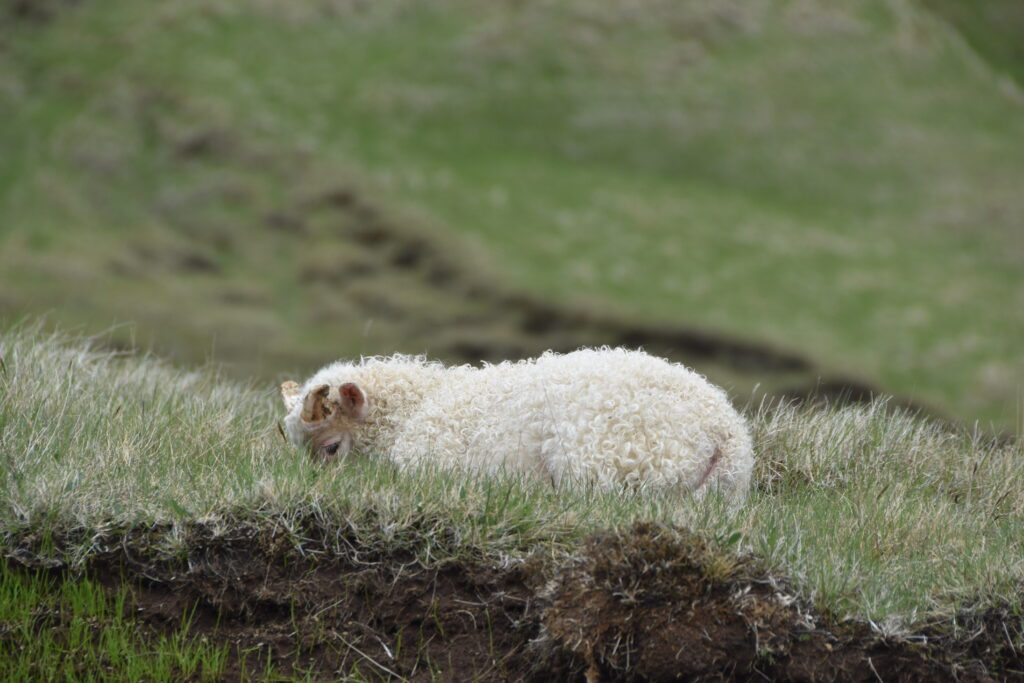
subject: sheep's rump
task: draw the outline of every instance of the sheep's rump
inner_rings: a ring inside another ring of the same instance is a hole
[[[606,488],[629,486],[673,487],[703,491],[713,487],[734,498],[746,494],[753,462],[749,432],[743,419],[730,404],[724,392],[685,367],[640,352],[617,349],[587,349],[564,355],[548,353],[535,360],[489,366],[476,370],[459,367],[442,382],[397,431],[390,455],[400,466],[433,461],[446,466],[536,472],[557,484],[579,482]]]

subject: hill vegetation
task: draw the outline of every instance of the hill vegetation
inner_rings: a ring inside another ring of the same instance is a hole
[[[699,502],[670,493],[579,490],[513,476],[492,478],[438,470],[400,473],[375,454],[354,455],[341,466],[322,467],[287,445],[274,425],[280,414],[277,396],[223,379],[209,370],[181,373],[151,359],[124,356],[25,328],[0,335],[0,540],[12,609],[0,617],[0,656],[37,676],[64,675],[64,656],[38,661],[38,650],[18,650],[26,628],[62,598],[76,616],[54,624],[52,652],[76,652],[63,637],[96,644],[96,663],[117,649],[87,627],[90,618],[107,624],[122,645],[145,653],[149,636],[166,639],[154,666],[228,667],[268,667],[267,652],[251,650],[274,634],[274,652],[296,676],[303,666],[373,667],[405,643],[407,659],[395,658],[406,677],[453,647],[444,627],[453,618],[478,650],[487,632],[454,616],[478,595],[483,618],[520,619],[518,627],[495,630],[519,663],[534,661],[527,642],[548,642],[543,666],[575,672],[589,660],[570,635],[571,610],[585,595],[606,605],[590,615],[602,666],[629,666],[614,647],[614,632],[632,642],[653,643],[630,628],[647,617],[681,625],[678,605],[705,604],[704,616],[746,647],[750,628],[760,628],[765,651],[709,654],[708,672],[735,666],[801,666],[810,661],[842,671],[848,656],[862,668],[872,647],[882,647],[895,665],[1009,667],[1023,644],[1019,585],[1024,573],[1024,456],[1019,443],[999,443],[886,409],[884,403],[826,409],[764,404],[750,413],[758,458],[750,499],[738,508],[712,497]],[[97,588],[58,588],[66,597],[50,597],[56,572],[73,582],[83,575],[119,596],[110,604],[73,597]],[[451,591],[451,613],[422,601],[436,590]],[[929,634],[932,649],[903,651],[921,633]],[[443,610],[433,626],[401,617]],[[22,576],[27,567],[43,570],[51,584]],[[802,650],[800,633],[811,631],[819,637]],[[473,654],[465,667],[493,666]],[[360,652],[374,654],[353,660],[347,637]],[[911,639],[880,646],[880,636]],[[846,642],[827,656],[825,642]],[[667,602],[638,596],[676,595]],[[135,621],[120,619],[126,604]],[[352,596],[332,604],[327,595]]]
[[[812,384],[818,376],[850,378],[1005,432],[1018,430],[1024,359],[1024,197],[1024,119],[1013,3],[989,1],[990,14],[966,12],[967,2],[891,0],[691,3],[548,3],[267,1],[246,5],[175,0],[157,5],[116,0],[102,3],[6,2],[0,12],[0,311],[8,320],[46,310],[51,323],[94,332],[128,321],[110,336],[114,348],[139,344],[189,364],[213,356],[238,378],[300,373],[339,355],[424,351],[447,360],[496,359],[553,347],[650,339],[622,331],[684,327],[712,340],[747,340],[801,362],[769,368],[741,353],[699,352],[662,335],[660,347],[730,387],[743,401],[758,386],[776,394]]]

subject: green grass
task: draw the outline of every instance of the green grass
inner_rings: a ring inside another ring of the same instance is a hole
[[[654,320],[679,322],[804,351],[830,371],[862,377],[963,419],[1019,431],[1024,353],[1024,245],[1019,228],[1024,211],[1024,96],[1016,84],[969,50],[995,31],[992,22],[970,24],[970,43],[922,5],[882,0],[739,3],[701,7],[649,0],[636,12],[621,3],[378,2],[363,6],[270,2],[254,8],[176,0],[156,8],[123,1],[75,6],[45,25],[20,24],[9,30],[0,62],[0,107],[11,114],[0,132],[0,312],[53,310],[54,320],[93,331],[124,320],[137,322],[141,339],[190,362],[214,354],[263,377],[342,353],[419,350],[430,343],[380,323],[367,334],[367,319],[334,327],[322,321],[345,314],[342,303],[317,295],[295,275],[315,255],[331,255],[331,233],[316,230],[302,241],[264,228],[267,213],[293,210],[317,190],[353,183],[415,227],[473,245],[493,281],[561,300],[583,299]],[[999,22],[1002,45],[1013,45],[1014,23]],[[183,271],[180,263],[199,258],[213,267]]]
[[[40,572],[16,571],[5,562],[0,564],[0,681],[49,680],[87,681],[100,680],[164,681],[177,680],[218,681],[226,660],[226,649],[196,641],[188,636],[188,619],[170,634],[143,636],[129,618],[128,588],[123,587],[113,596],[96,582],[85,578],[57,577]]]
[[[572,489],[513,475],[492,478],[437,470],[401,473],[371,453],[338,466],[322,467],[285,444],[274,423],[282,416],[275,390],[237,385],[208,371],[181,374],[147,358],[120,357],[25,328],[0,335],[0,536],[7,547],[27,543],[42,557],[80,566],[97,543],[112,543],[128,529],[149,527],[147,552],[173,557],[183,552],[187,527],[199,521],[215,529],[249,521],[274,524],[300,549],[310,519],[323,531],[322,547],[340,552],[351,546],[404,551],[428,565],[451,559],[540,556],[569,558],[584,536],[601,529],[627,529],[639,519],[688,527],[715,547],[753,554],[778,573],[790,576],[800,593],[837,618],[870,619],[892,631],[906,630],[965,609],[999,603],[1020,606],[1019,584],[1024,575],[1024,454],[1019,443],[999,445],[981,436],[951,432],[926,420],[887,411],[884,404],[821,410],[767,404],[751,411],[757,462],[750,500],[734,509],[712,496],[701,502],[662,493],[606,493]]]

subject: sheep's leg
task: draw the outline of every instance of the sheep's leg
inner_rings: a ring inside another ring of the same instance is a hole
[[[551,485],[553,489],[557,489],[559,484],[561,472],[561,468],[556,469],[552,464],[549,457],[542,454],[537,458],[536,470],[541,479],[546,479]]]
[[[694,487],[694,491],[698,490],[704,485],[719,462],[721,455],[721,446],[716,446],[713,454],[709,461],[707,466]]]

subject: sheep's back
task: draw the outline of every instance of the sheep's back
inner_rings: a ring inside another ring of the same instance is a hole
[[[557,481],[581,479],[607,488],[625,484],[691,487],[703,476],[714,453],[737,433],[741,442],[747,428],[722,391],[685,367],[643,353],[616,349],[591,349],[564,355],[546,354],[535,360],[491,366],[454,376],[423,402],[399,436],[394,455],[400,463],[429,459],[444,465],[492,471],[504,467],[541,473]],[[750,469],[744,462],[724,462],[722,471]]]

